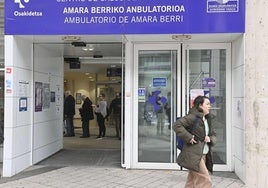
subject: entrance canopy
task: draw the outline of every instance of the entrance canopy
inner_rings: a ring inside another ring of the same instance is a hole
[[[174,33],[183,34],[187,33],[191,34],[204,33],[245,33],[245,0],[205,0],[201,1],[193,0],[157,0],[153,1],[149,0],[48,0],[44,1],[24,0],[5,1],[5,35],[49,35],[72,34],[85,34],[89,35],[98,34],[170,34]]]

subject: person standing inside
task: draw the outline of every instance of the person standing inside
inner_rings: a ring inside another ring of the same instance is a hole
[[[164,102],[162,101],[162,97],[158,96],[156,97],[157,111],[156,109],[157,120],[157,135],[164,135],[164,131],[165,119],[165,114],[164,109],[165,99],[164,97]]]
[[[212,173],[213,169],[212,154],[211,148],[216,142],[216,133],[215,133],[211,122],[212,120],[212,115],[209,114],[210,108],[211,108],[209,99],[204,96],[197,96],[194,101],[194,106],[192,107],[187,115],[179,119],[174,123],[173,128],[177,135],[183,140],[184,144],[182,149],[177,159],[177,163],[182,167],[186,168],[189,170],[185,188],[201,187],[208,188],[212,188],[212,181],[209,172]]]
[[[80,135],[80,138],[85,138],[90,137],[89,121],[94,119],[93,111],[92,102],[87,96],[83,95],[82,94],[81,100],[82,98],[83,103],[81,108],[79,109],[82,123],[82,129],[83,133],[81,137]]]
[[[97,121],[99,128],[99,134],[97,138],[98,139],[103,139],[101,138],[105,137],[106,131],[105,122],[105,118],[107,114],[107,102],[105,100],[105,94],[101,93],[99,96],[99,102],[97,106],[95,105],[93,105],[95,112],[95,113],[97,117]]]
[[[112,112],[113,114],[113,116],[115,124],[116,134],[116,138],[117,136],[120,141],[121,137],[121,93],[117,92],[119,93],[116,93],[116,95],[115,99],[113,99],[110,105],[109,110],[109,116]]]
[[[65,92],[64,109],[64,117],[66,121],[66,132],[64,136],[67,137],[75,136],[74,129],[74,125],[73,120],[75,113],[75,100],[73,96],[72,96],[70,91],[69,90]]]
[[[167,97],[167,103],[165,104],[166,116],[167,114],[169,124],[168,127],[169,131],[171,128],[171,92],[168,92]]]

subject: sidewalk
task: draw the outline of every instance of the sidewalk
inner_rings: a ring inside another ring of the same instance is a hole
[[[2,178],[0,181],[0,188],[71,188],[75,187],[84,188],[183,188],[185,181],[186,181],[187,171],[157,170],[128,170],[121,168],[105,168],[89,167],[77,166],[58,168],[53,168],[45,166],[34,166],[30,168],[12,178]],[[231,173],[226,173],[216,173],[212,177],[214,188],[244,188],[245,186],[240,180],[235,177],[223,177],[224,174],[228,176],[236,176]]]
[[[128,170],[120,167],[120,142],[114,135],[114,128],[107,126],[107,138],[102,140],[95,140],[97,130],[92,127],[92,136],[89,138],[80,138],[81,134],[81,128],[76,128],[76,137],[64,137],[64,148],[52,156],[10,178],[0,178],[0,188],[183,188],[187,177],[187,171],[171,170]],[[212,177],[213,185],[214,188],[245,188],[245,186],[237,177],[234,173],[226,172],[215,172]]]

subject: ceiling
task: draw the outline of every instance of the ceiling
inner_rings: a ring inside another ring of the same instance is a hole
[[[122,67],[122,57],[124,56],[123,49],[122,40],[120,36],[35,36],[30,40],[33,40],[35,44],[49,49],[60,55],[66,59],[71,58],[79,58],[80,64],[80,69],[70,69],[69,62],[64,62],[65,75],[65,79],[84,79],[91,80],[91,81],[95,80],[96,74],[97,73],[102,77],[106,76],[107,68],[116,67]],[[24,38],[24,36],[20,36]],[[27,38],[30,36],[26,36]]]

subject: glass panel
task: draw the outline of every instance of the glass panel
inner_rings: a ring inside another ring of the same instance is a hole
[[[112,100],[116,97],[116,93],[121,93],[121,83],[107,83],[105,84],[97,84],[97,90],[96,97],[96,101],[98,100],[98,96],[102,93],[106,94],[105,95],[105,99],[107,103],[108,107],[107,105],[108,108]]]
[[[139,89],[138,108],[138,162],[164,162],[168,163],[174,161],[173,153],[174,149],[172,129],[170,127],[171,107],[171,94],[173,83],[172,78],[172,70],[176,70],[175,65],[176,63],[177,51],[163,50],[150,51],[146,50],[140,50],[138,57],[138,85]]]
[[[189,87],[190,95],[193,94],[193,89],[202,89],[205,95],[210,98],[212,108],[211,112],[215,117],[213,123],[216,130],[217,136],[217,145],[213,149],[213,158],[215,164],[226,164],[226,49],[206,49],[204,50],[189,50]]]
[[[4,71],[0,71],[0,130],[1,128],[0,134],[3,134],[4,130],[3,132],[4,128]]]

